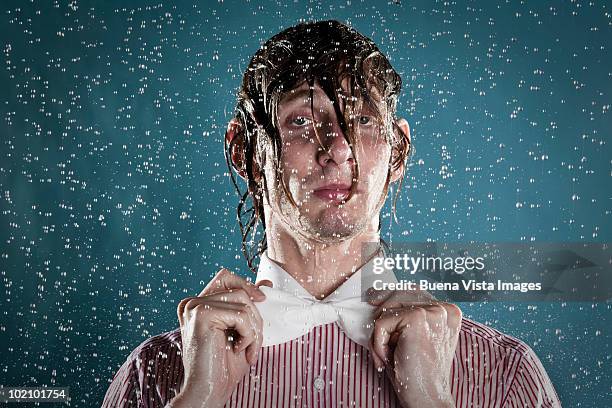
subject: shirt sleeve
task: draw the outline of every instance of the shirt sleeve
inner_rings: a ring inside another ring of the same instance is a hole
[[[553,385],[543,366],[533,350],[529,346],[523,354],[515,372],[511,385],[502,407],[508,408],[521,407],[561,408],[561,404]]]
[[[140,389],[137,370],[134,357],[132,353],[115,374],[103,400],[102,408],[109,408],[140,407],[139,403],[141,394]]]

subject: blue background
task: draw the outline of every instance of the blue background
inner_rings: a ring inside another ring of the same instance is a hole
[[[610,118],[611,62],[608,40],[611,36],[611,12],[609,2],[364,2],[355,0],[318,3],[257,1],[193,2],[58,1],[5,2],[0,6],[2,31],[0,182],[0,384],[7,386],[71,386],[72,406],[99,406],[112,376],[129,352],[146,338],[177,327],[175,307],[181,298],[198,293],[222,265],[247,275],[246,263],[241,258],[235,215],[237,200],[228,178],[222,150],[222,134],[232,112],[241,74],[262,40],[301,20],[336,18],[349,23],[378,43],[405,80],[399,110],[411,123],[415,151],[398,206],[398,224],[392,222],[388,205],[384,211],[383,238],[394,241],[463,241],[608,242],[612,239]],[[610,302],[606,303],[517,303],[461,304],[465,314],[526,341],[542,359],[565,407],[608,407],[612,385],[610,343]]]

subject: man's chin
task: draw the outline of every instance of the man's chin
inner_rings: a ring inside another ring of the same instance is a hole
[[[366,226],[363,218],[354,217],[358,219],[346,219],[349,217],[341,217],[338,213],[334,214],[326,213],[314,220],[304,220],[303,226],[307,228],[310,235],[323,242],[330,243],[342,242],[356,236],[364,230]]]

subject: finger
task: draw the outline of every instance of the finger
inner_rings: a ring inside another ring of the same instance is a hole
[[[462,311],[457,305],[449,303],[444,302],[440,304],[446,309],[447,321],[448,326],[453,329],[457,331],[461,327],[462,319]]]
[[[426,332],[430,336],[437,336],[437,333],[446,332],[446,329],[451,329],[453,335],[458,334],[458,326],[455,328],[448,324],[449,314],[449,308],[453,314],[459,308],[451,304],[440,303],[434,304],[418,304],[388,309],[379,316],[378,320],[383,321],[395,318],[400,319],[395,321],[395,325],[388,344],[392,347],[397,343],[400,335],[409,335]]]
[[[406,296],[406,298],[411,299],[415,301],[422,302],[438,302],[436,298],[429,291],[423,290],[417,288],[416,290],[412,291],[400,291],[400,297]]]
[[[218,301],[234,303],[242,303],[248,306],[248,308],[252,315],[252,317],[259,325],[263,326],[263,320],[258,310],[251,299],[249,295],[242,289],[238,289],[236,290],[232,290],[229,292],[218,293],[211,295],[206,296],[205,298],[214,301]]]
[[[265,295],[256,285],[237,275],[227,269],[223,268],[217,274],[202,291],[199,295],[200,296],[208,295],[216,293],[228,291],[234,289],[243,289],[249,296],[253,300],[258,301],[262,301],[265,299]]]
[[[439,304],[424,306],[422,308],[425,312],[425,320],[424,322],[427,328],[427,336],[433,344],[438,344],[444,340],[448,334],[447,315],[446,309]]]
[[[209,301],[195,297],[184,304],[189,303],[189,306],[181,307],[182,311],[179,316],[179,320],[181,329],[187,325],[191,318],[192,310],[199,306],[203,310],[212,313],[216,309],[223,309],[235,312],[246,312],[247,305],[240,303],[227,302]]]
[[[373,332],[371,337],[372,347],[373,351],[384,364],[388,364],[391,358],[389,344],[390,334],[393,330],[389,331],[392,329],[392,325],[390,321],[385,321],[385,319],[379,319],[375,324]]]
[[[248,305],[244,305],[246,306],[241,312],[247,313],[248,320],[253,330],[255,339],[253,343],[246,343],[241,339],[236,345],[236,352],[246,351],[246,355],[247,359],[250,363],[254,363],[256,360],[256,354],[263,342],[263,323],[260,315],[255,307],[251,307]]]
[[[372,335],[372,340],[374,349],[381,359],[387,364],[393,366],[394,362],[393,357],[392,347],[396,345],[401,335],[405,334],[410,335],[426,329],[427,317],[427,311],[421,307],[416,307],[412,308],[405,308],[391,309],[382,314],[376,321]]]
[[[244,319],[245,323],[251,330],[255,339],[261,338],[260,331],[258,329],[253,312],[246,304],[242,304],[212,301],[205,304],[205,310],[209,310],[210,313],[216,313],[220,310],[229,311]],[[226,333],[229,333],[228,340],[231,339],[234,352],[239,353],[243,352],[251,343],[252,339],[241,336],[234,326],[226,330]],[[250,359],[247,355],[247,359],[250,363]]]
[[[256,328],[246,305],[242,305],[223,302],[211,302],[202,302],[194,307],[186,310],[187,318],[192,321],[194,326],[203,328],[195,330],[208,330],[215,329],[223,331],[226,336],[226,339],[232,343],[232,348],[235,353],[241,353],[251,343],[256,336]]]
[[[249,310],[248,305],[244,303],[234,302],[228,302],[212,300],[208,300],[206,301],[201,301],[201,305],[202,304],[207,305],[209,309],[216,308],[222,308],[228,310],[234,311],[240,313],[247,313]],[[198,302],[198,299],[194,300]]]
[[[426,305],[422,306],[428,311],[428,322],[435,324],[442,324],[447,326],[447,310],[442,303],[435,303],[437,304]]]
[[[177,307],[177,314],[180,326],[184,326],[184,322],[183,318],[186,305],[193,299],[197,299],[211,294],[221,293],[221,290],[216,290],[222,287],[226,287],[228,292],[237,289],[241,289],[250,294],[250,296],[255,300],[261,300],[265,299],[265,295],[258,287],[247,281],[233,274],[228,269],[222,269],[203,291],[197,296],[188,297],[180,301]],[[259,283],[272,287],[272,282],[268,280],[264,280]],[[216,280],[218,281],[216,282],[211,289],[211,283]],[[191,305],[194,306],[200,302],[192,302]],[[223,286],[224,282],[230,284]]]
[[[242,336],[238,337],[234,344],[234,351],[238,353],[245,351],[252,343],[256,341],[259,336],[257,332],[256,324],[252,318],[251,314],[245,309],[243,315],[244,320],[250,329],[251,337],[244,337]],[[247,359],[250,363],[252,361],[247,354]]]
[[[378,307],[373,313],[374,318],[378,318],[384,311],[394,308],[405,307],[434,304],[438,303],[434,297],[429,292],[416,289],[417,290],[393,291],[387,291],[391,292],[389,295],[383,294],[378,298],[373,298],[373,302],[370,303]]]
[[[221,301],[239,302],[247,305],[245,310],[248,314],[249,320],[252,324],[255,338],[254,344],[251,342],[246,342],[241,339],[237,344],[236,352],[246,350],[247,361],[253,365],[257,360],[259,350],[263,342],[263,320],[258,310],[244,290],[235,290],[235,291],[223,293],[219,293],[205,297],[214,301],[223,300]]]
[[[256,340],[256,330],[253,322],[248,313],[235,313],[237,311],[214,307],[209,310],[204,309],[202,305],[197,305],[190,313],[201,314],[205,313],[210,324],[204,327],[212,328],[224,331],[232,330],[238,333],[239,339],[234,343],[233,348],[234,353],[239,353]]]
[[[202,303],[216,302],[221,304],[217,306],[222,306],[223,304],[227,304],[229,308],[239,311],[245,306],[251,318],[255,321],[257,325],[263,327],[263,321],[259,312],[250,298],[244,290],[240,289],[229,292],[223,292],[205,296],[192,298],[187,301],[183,314],[183,316],[188,315],[190,309]]]
[[[381,304],[391,296],[393,295],[393,292],[389,290],[377,290],[371,287],[366,292],[366,299],[368,303],[374,306],[378,306]]]
[[[185,311],[188,305],[192,308],[196,305],[200,303],[201,302],[196,302],[195,300],[199,299],[203,299],[203,298],[196,296],[191,296],[181,300],[177,306],[177,313],[180,325],[183,326],[184,324]]]
[[[216,329],[224,332],[224,336],[231,344],[233,352],[237,354],[241,353],[255,341],[259,347],[253,347],[249,356],[245,355],[248,363],[252,364],[257,361],[258,354],[262,341],[258,340],[261,336],[261,327],[258,328],[253,315],[248,305],[239,303],[212,301],[203,301],[202,298],[197,298],[198,304],[193,307],[186,307],[184,319],[193,327],[193,330],[199,333]]]
[[[258,359],[259,351],[261,350],[263,343],[263,323],[260,321],[252,320],[255,327],[255,338],[254,342],[248,345],[245,350],[246,350],[247,361],[252,365],[256,363]]]
[[[426,302],[427,303],[419,302],[407,302],[403,301],[389,300],[378,307],[374,310],[373,315],[374,319],[377,319],[381,317],[383,313],[399,313],[403,311],[411,310],[417,308],[432,306],[432,303]]]
[[[382,372],[383,371],[385,366],[384,363],[377,353],[374,349],[373,338],[373,336],[371,336],[368,343],[368,348],[370,352],[372,358],[374,362],[376,368],[378,372]]]
[[[255,286],[259,287],[262,286],[266,286],[272,288],[273,286],[273,282],[269,280],[265,279],[256,283]]]
[[[187,302],[196,297],[188,297],[183,299],[178,303],[177,308],[177,314],[181,328],[184,324],[183,317],[184,310],[187,303]]]
[[[428,311],[427,316],[428,326],[439,328],[441,327],[450,329],[452,334],[455,335],[459,330],[461,323],[462,313],[459,307],[453,304],[444,302],[440,302],[435,304],[422,306]]]
[[[243,311],[247,316],[246,320],[249,324],[252,330],[253,338],[240,337],[234,344],[234,351],[237,353],[245,352],[245,357],[248,363],[252,365],[256,363],[258,359],[259,351],[261,349],[263,342],[263,333],[261,320],[258,320],[251,308],[247,307]]]
[[[418,289],[413,290],[391,291],[372,291],[371,300],[369,303],[375,306],[380,306],[386,303],[391,302],[396,304],[403,303],[433,303],[437,301],[431,293]],[[397,306],[389,306],[393,308]]]

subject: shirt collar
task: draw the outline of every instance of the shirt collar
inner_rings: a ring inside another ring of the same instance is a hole
[[[373,274],[374,257],[354,273],[327,297],[320,302],[328,302],[345,300],[349,298],[360,297],[372,286],[375,280],[379,279],[385,282],[398,282],[392,269],[386,269],[381,273]],[[298,297],[311,300],[316,300],[299,282],[279,265],[268,257],[266,251],[260,255],[260,261],[257,273],[256,282],[266,279],[272,282],[274,288],[291,294]]]

